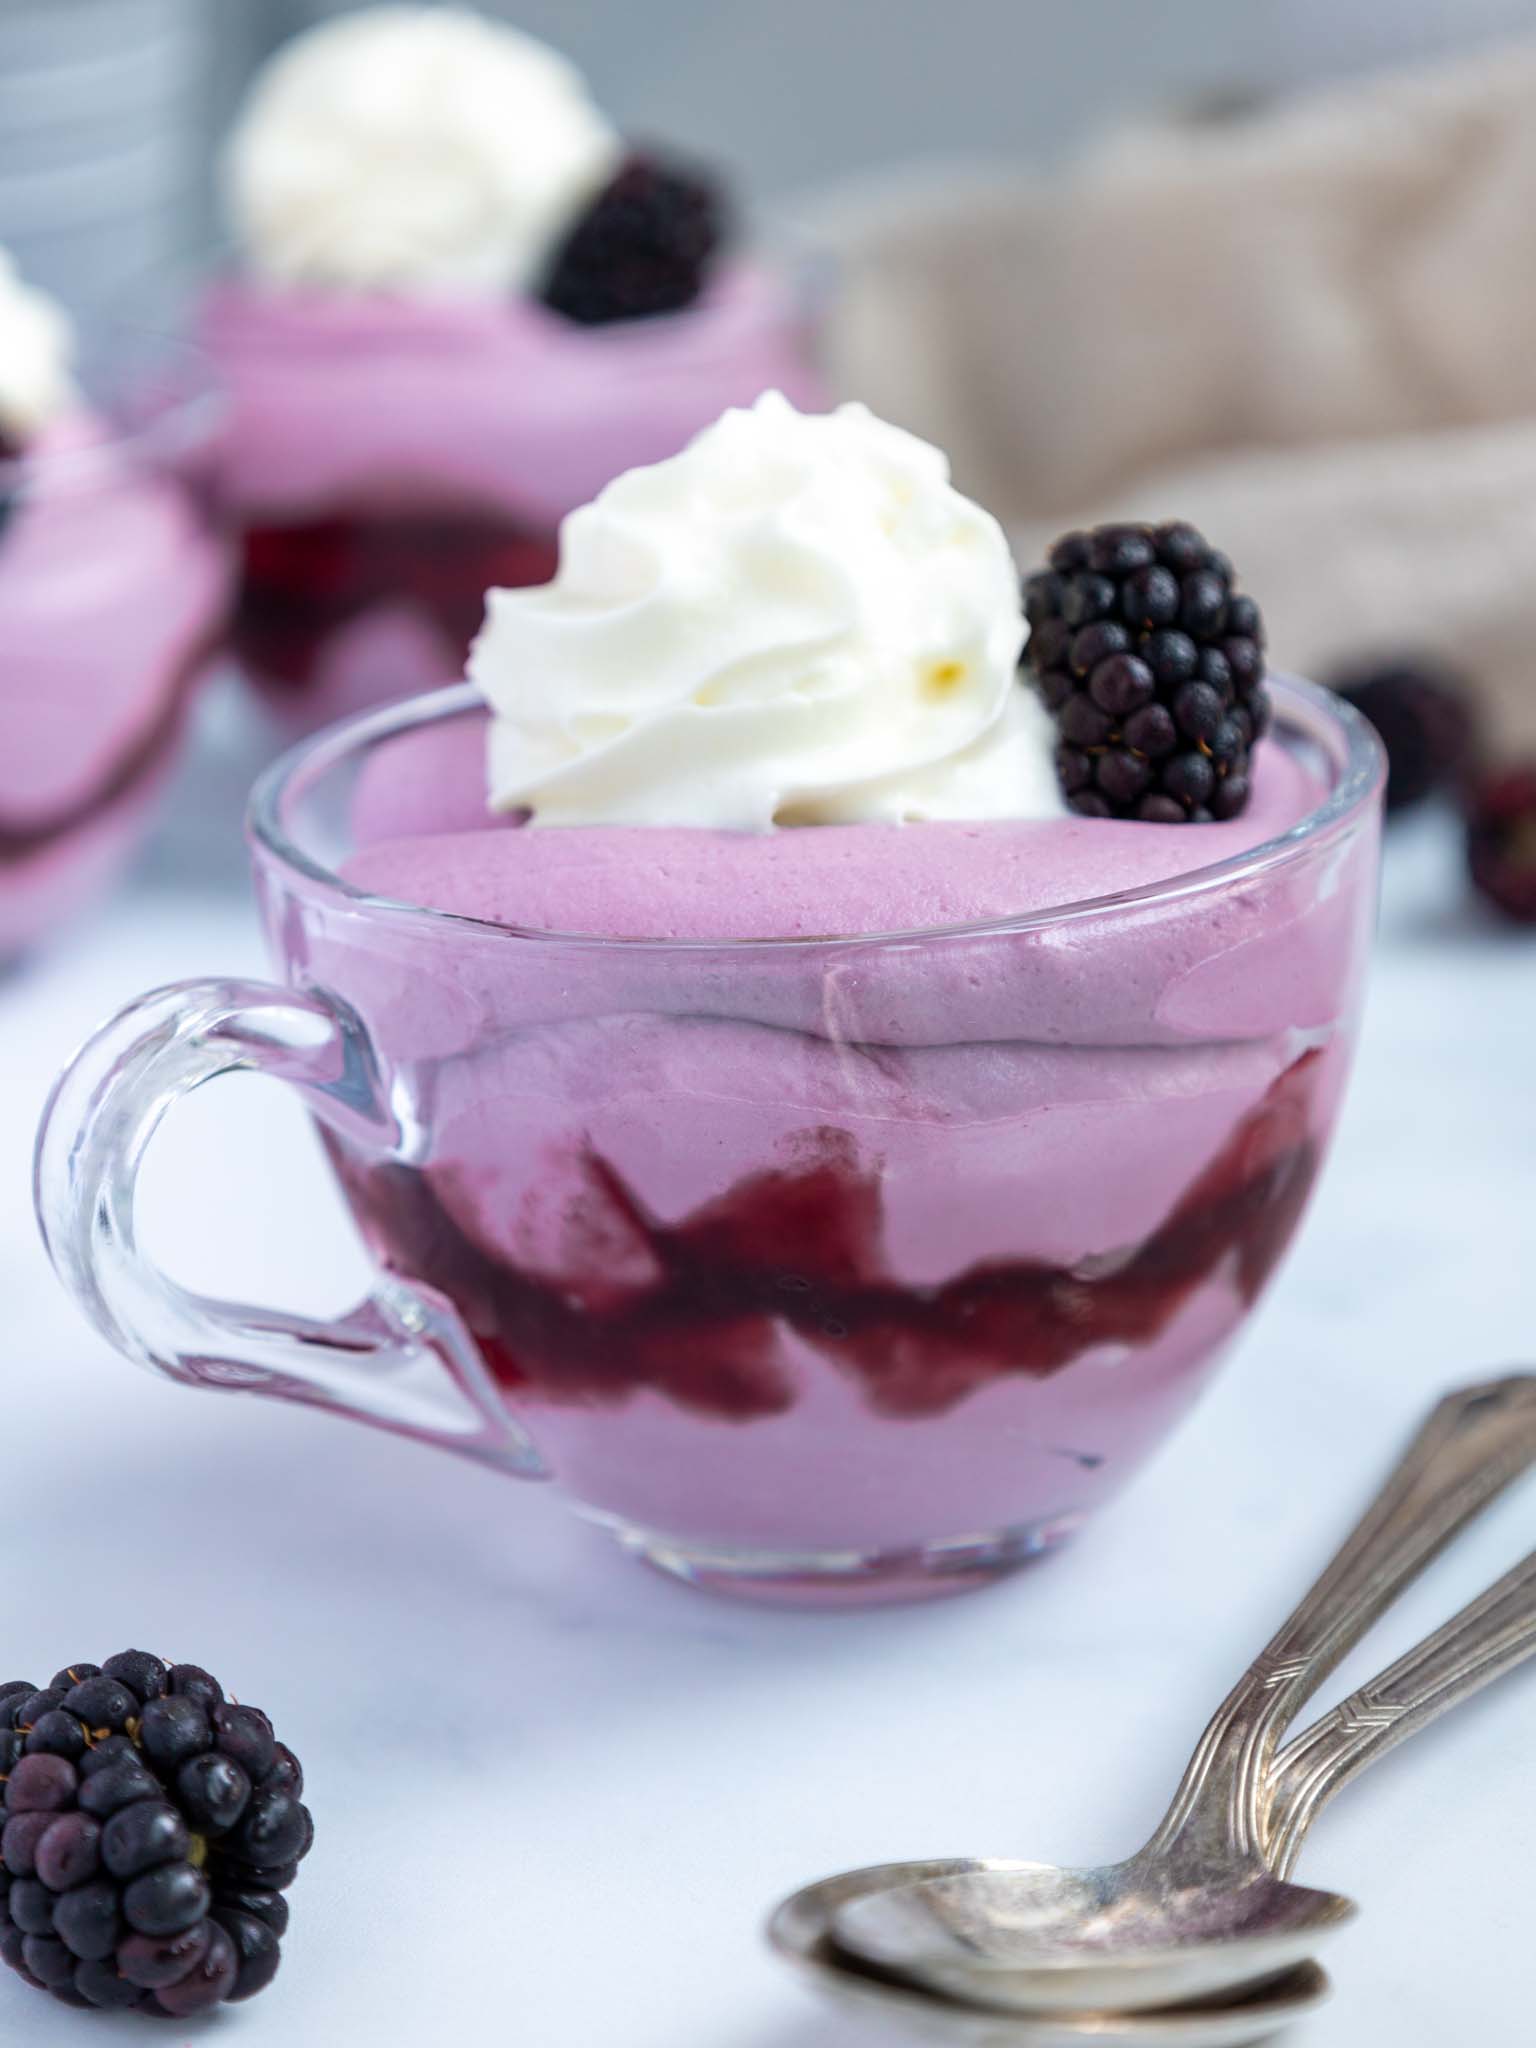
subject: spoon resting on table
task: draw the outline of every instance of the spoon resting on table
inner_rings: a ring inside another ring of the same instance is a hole
[[[1036,2013],[1133,2012],[1206,2000],[1276,1977],[1300,1963],[1357,1913],[1351,1900],[1286,1881],[1307,1819],[1340,1783],[1331,1716],[1312,1733],[1310,1810],[1293,1794],[1276,1814],[1287,1861],[1269,1860],[1270,1778],[1279,1732],[1384,1609],[1462,1527],[1536,1459],[1536,1375],[1518,1375],[1450,1395],[1438,1405],[1332,1563],[1225,1701],[1204,1734],[1167,1815],[1148,1844],[1125,1862],[1092,1870],[993,1860],[888,1865],[850,1874],[855,1883],[833,1908],[829,1933],[836,1947],[883,1972],[978,2005]],[[1453,1670],[1426,1705],[1394,1716],[1385,1730],[1395,1744],[1493,1673],[1460,1684]],[[1440,1634],[1459,1631],[1529,1592],[1518,1572]],[[1353,1735],[1348,1776],[1381,1751],[1364,1727]]]
[[[831,1932],[839,1912],[869,1895],[865,1886],[887,1884],[890,1865],[811,1884],[782,1904],[771,1921],[768,1935],[777,1952],[837,2003],[875,2013],[906,2031],[959,2048],[1084,2048],[1118,2041],[1128,2048],[1226,2048],[1267,2038],[1325,2002],[1332,1987],[1315,1963],[1302,1964],[1253,1988],[1239,1987],[1217,2002],[1139,2011],[1033,2012],[954,2001],[839,1950]],[[1277,1877],[1288,1876],[1308,1827],[1334,1793],[1377,1759],[1536,1652],[1536,1557],[1535,1552],[1477,1600],[1280,1750],[1269,1779],[1268,1853]],[[960,1859],[907,1865],[915,1878],[961,1877],[1018,1867]]]

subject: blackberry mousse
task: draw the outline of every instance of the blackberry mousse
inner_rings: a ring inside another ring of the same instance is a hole
[[[285,724],[299,729],[460,676],[488,587],[545,583],[556,571],[558,522],[619,470],[669,454],[723,407],[777,384],[808,397],[815,389],[803,311],[784,277],[742,252],[731,208],[714,177],[662,148],[623,142],[561,56],[508,26],[458,7],[393,6],[360,10],[295,37],[259,75],[229,142],[226,184],[239,264],[209,295],[202,327],[233,400],[220,486],[245,551],[234,642],[249,676]]]
[[[559,574],[547,588],[492,592],[470,670],[484,701],[413,716],[367,743],[351,792],[353,919],[274,891],[273,944],[346,1005],[378,1057],[390,1130],[325,1124],[328,1152],[375,1253],[432,1305],[449,1304],[558,1479],[599,1518],[670,1568],[761,1592],[846,1581],[925,1591],[1047,1548],[1120,1487],[1193,1399],[1262,1293],[1296,1228],[1327,1146],[1349,1062],[1374,901],[1376,758],[1313,690],[1278,677],[1249,685],[1243,803],[1109,817],[1074,807],[1059,775],[1057,724],[1026,666],[1020,581],[996,521],[953,489],[941,454],[853,406],[806,416],[772,394],[704,432],[679,457],[620,477],[564,524]],[[1225,639],[1257,623],[1227,585]]]

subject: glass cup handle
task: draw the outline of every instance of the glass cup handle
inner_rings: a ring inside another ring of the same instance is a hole
[[[330,1128],[388,1146],[395,1136],[393,1120],[377,1089],[371,1050],[359,1022],[322,996],[255,982],[213,980],[172,985],[144,996],[95,1033],[63,1072],[45,1109],[35,1155],[35,1195],[44,1240],[57,1273],[96,1327],[125,1355],[183,1383],[305,1402],[459,1452],[520,1476],[547,1476],[541,1459],[511,1415],[451,1302],[433,1290],[382,1272],[369,1298],[351,1313],[328,1322],[207,1297],[181,1287],[147,1257],[138,1244],[135,1205],[139,1171],[150,1140],[168,1108],[207,1080],[237,1071],[286,1080]]]

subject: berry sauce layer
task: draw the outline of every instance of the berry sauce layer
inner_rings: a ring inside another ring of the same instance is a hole
[[[1140,1242],[1067,1265],[1034,1258],[988,1259],[936,1286],[906,1286],[886,1272],[881,1163],[833,1126],[805,1132],[793,1165],[756,1172],[674,1226],[658,1221],[609,1162],[590,1150],[578,1158],[565,1199],[566,1266],[558,1275],[516,1265],[476,1243],[434,1191],[432,1175],[394,1164],[369,1166],[331,1139],[333,1159],[374,1248],[390,1267],[445,1294],[458,1308],[498,1381],[509,1391],[555,1400],[613,1402],[646,1387],[697,1413],[738,1421],[785,1413],[796,1399],[779,1340],[787,1330],[857,1380],[873,1413],[901,1419],[943,1413],[998,1376],[1050,1377],[1097,1349],[1154,1343],[1199,1286],[1226,1267],[1239,1304],[1250,1306],[1269,1277],[1309,1195],[1320,1157],[1313,1110],[1320,1058],[1305,1053],[1276,1080],[1155,1229]]]
[[[242,575],[231,630],[232,648],[250,671],[276,691],[305,692],[317,685],[332,638],[377,611],[408,607],[416,613],[422,636],[437,636],[443,673],[460,671],[483,618],[485,589],[544,583],[555,573],[559,551],[553,531],[534,532],[493,513],[349,518],[343,516],[250,526],[242,538]],[[371,701],[371,691],[363,692],[359,709]]]

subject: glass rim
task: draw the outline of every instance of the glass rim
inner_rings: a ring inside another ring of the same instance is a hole
[[[247,840],[291,876],[310,886],[319,885],[351,910],[395,924],[459,929],[495,938],[568,946],[672,954],[755,950],[820,952],[879,944],[931,942],[1059,928],[1111,913],[1146,909],[1223,889],[1285,867],[1353,828],[1385,786],[1386,758],[1376,732],[1362,714],[1331,690],[1300,678],[1270,673],[1277,728],[1297,711],[1331,722],[1344,743],[1337,780],[1320,803],[1285,831],[1238,853],[1132,888],[1027,911],[950,924],[868,932],[783,936],[690,938],[606,935],[509,924],[383,896],[356,886],[299,847],[282,821],[285,802],[300,776],[319,778],[350,756],[393,736],[486,706],[477,687],[464,682],[348,719],[296,744],[265,770],[253,786],[246,817]]]

